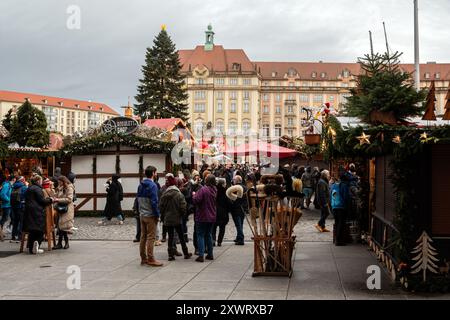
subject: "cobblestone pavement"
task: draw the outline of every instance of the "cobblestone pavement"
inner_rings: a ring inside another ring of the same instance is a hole
[[[104,225],[98,225],[99,218],[91,218],[81,217],[75,219],[75,225],[78,229],[70,238],[80,240],[130,240],[134,239],[136,228],[136,220],[133,218],[126,218],[123,225],[118,225],[116,218]],[[316,241],[323,242],[332,241],[332,233],[319,233],[314,227],[320,216],[320,211],[314,209],[310,210],[303,210],[303,215],[295,228],[295,232],[299,241]],[[226,228],[226,232],[224,241],[234,241],[236,234],[236,230],[233,222],[230,216],[230,221]],[[247,222],[244,222],[244,234],[247,241],[251,239],[252,234]],[[188,224],[189,236],[192,237],[193,227],[193,217],[191,216]],[[334,219],[330,217],[327,222],[330,230]],[[162,226],[160,224],[160,234]]]

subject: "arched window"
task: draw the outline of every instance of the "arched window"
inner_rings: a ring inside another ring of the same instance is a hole
[[[264,124],[262,128],[263,132],[262,133],[263,137],[269,137],[270,129],[270,128],[269,124]]]

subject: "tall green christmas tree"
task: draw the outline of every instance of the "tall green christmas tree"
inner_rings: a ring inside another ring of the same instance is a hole
[[[22,147],[26,146],[31,147],[43,147],[49,144],[49,133],[47,130],[47,122],[45,114],[40,110],[31,105],[31,104],[28,100],[20,106],[15,117],[12,119],[10,131],[10,142],[17,142]]]
[[[10,131],[11,129],[14,117],[12,113],[13,111],[13,109],[9,109],[4,118],[2,122],[2,124],[6,130]]]
[[[138,93],[135,98],[138,103],[134,105],[134,113],[143,119],[150,118],[169,118],[173,117],[180,118],[186,121],[188,117],[187,104],[188,95],[185,88],[185,79],[181,72],[181,67],[178,54],[175,46],[167,32],[164,25],[155,40],[152,48],[147,48],[145,64],[142,68],[143,78],[139,80]]]
[[[424,106],[423,102],[426,96],[425,90],[416,91],[413,85],[411,74],[402,71],[399,66],[399,60],[401,53],[396,52],[392,54],[387,53],[383,54],[368,54],[358,60],[362,70],[361,74],[357,76],[357,87],[351,89],[351,95],[347,100],[345,107],[345,111],[347,115],[357,117],[364,122],[374,125],[381,124],[395,125],[409,117],[421,115],[424,110]]]

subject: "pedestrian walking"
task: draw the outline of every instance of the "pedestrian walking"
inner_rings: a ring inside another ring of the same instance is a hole
[[[198,247],[198,255],[197,262],[204,262],[205,244],[208,255],[207,253],[206,260],[214,260],[213,251],[212,231],[215,221],[216,223],[216,199],[217,193],[215,175],[211,174],[206,177],[205,185],[197,192],[193,192],[193,202],[196,206],[195,217]]]
[[[55,191],[55,197],[51,199],[56,203],[55,206],[55,210],[58,216],[58,242],[54,249],[69,249],[69,239],[68,234],[71,233],[74,226],[74,215],[75,209],[73,201],[74,193],[74,188],[72,184],[67,177],[63,176],[58,176],[58,186]],[[62,243],[63,238],[65,243],[63,248]]]
[[[233,186],[227,189],[226,195],[231,201],[231,215],[236,228],[236,237],[234,241],[236,245],[244,245],[244,237],[243,228],[245,217],[245,215],[248,210],[247,198],[243,196],[246,194],[247,189],[242,180],[242,176],[235,176],[233,180]]]
[[[2,184],[2,187],[0,191],[0,196],[2,213],[2,217],[0,221],[0,228],[2,231],[4,226],[8,221],[9,220],[10,221],[9,226],[9,231],[7,232],[12,232],[12,221],[10,220],[11,216],[12,209],[11,208],[11,200],[12,186],[15,182],[15,178],[12,176],[8,176]]]
[[[301,178],[303,186],[303,192],[305,195],[305,208],[308,210],[311,202],[311,198],[313,194],[313,180],[311,167],[307,167]]]
[[[331,184],[330,189],[331,208],[335,220],[334,231],[334,242],[336,246],[342,246],[346,244],[346,220],[348,213],[349,191],[347,182],[347,178],[345,172],[341,172],[340,178],[338,180]]]
[[[23,230],[28,233],[28,242],[27,247],[30,254],[40,254],[44,252],[43,250],[39,248],[43,240],[43,236],[45,231],[45,212],[44,210],[45,206],[52,203],[52,198],[45,198],[42,188],[42,176],[36,175],[31,178],[31,185],[25,193],[25,207],[23,225]]]
[[[227,187],[226,186],[226,178],[218,178],[217,181],[216,217],[216,222],[214,226],[213,233],[213,246],[215,246],[217,241],[219,247],[221,246],[224,238],[226,227],[229,221],[229,215],[231,211],[231,203],[226,194]],[[218,238],[217,235],[217,229],[219,229]]]
[[[316,227],[320,232],[330,232],[326,227],[325,222],[326,224],[326,219],[330,213],[330,192],[329,183],[330,175],[328,170],[323,170],[321,174],[321,178],[319,181],[317,189],[318,203],[320,207],[321,213],[321,217]]]
[[[161,197],[159,204],[159,208],[164,226],[167,230],[168,234],[168,260],[173,262],[177,253],[176,242],[174,236],[175,231],[178,235],[178,238],[180,242],[185,259],[189,259],[192,255],[188,250],[187,246],[184,240],[182,228],[182,218],[186,212],[186,201],[183,195],[179,189],[179,185],[181,185],[181,180],[170,176],[167,181],[167,189]]]
[[[160,266],[164,265],[159,261],[154,258],[154,248],[156,236],[157,226],[160,216],[158,205],[158,188],[153,179],[157,176],[157,172],[156,168],[152,166],[148,166],[145,170],[145,174],[146,178],[143,179],[138,188],[137,193],[137,204],[140,216],[141,228],[140,249],[141,265]]]
[[[113,217],[116,217],[119,225],[122,225],[124,220],[124,215],[122,211],[121,202],[123,199],[123,189],[121,183],[119,182],[120,176],[116,174],[112,176],[113,177],[106,182],[106,189],[107,195],[105,208],[103,214],[104,218],[98,224],[106,224],[107,221],[111,221]]]
[[[11,238],[11,242],[19,242],[22,236],[23,220],[25,205],[25,193],[28,187],[25,180],[24,176],[19,176],[16,180],[12,187],[11,202],[10,200],[12,212],[11,218],[13,226],[12,231]]]

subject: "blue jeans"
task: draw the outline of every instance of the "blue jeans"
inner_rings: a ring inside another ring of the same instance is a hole
[[[198,252],[200,257],[203,257],[205,252],[205,241],[206,243],[206,248],[208,256],[214,257],[213,256],[213,249],[212,232],[214,224],[215,223],[197,222],[196,225],[197,240],[198,248]]]
[[[2,229],[4,225],[7,221],[11,214],[11,207],[7,208],[2,208],[2,218],[0,222],[0,226]]]
[[[232,218],[234,222],[236,229],[237,233],[236,240],[237,243],[244,243],[244,235],[243,230],[244,216],[239,214],[232,214]]]
[[[12,208],[12,213],[11,218],[13,226],[12,233],[12,239],[21,239],[22,228],[23,222],[24,208]]]

